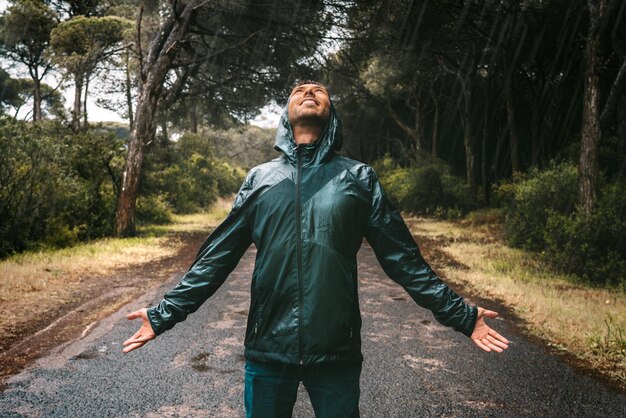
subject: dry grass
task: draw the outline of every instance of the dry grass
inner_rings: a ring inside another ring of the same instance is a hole
[[[626,384],[626,342],[624,332],[626,328],[626,299],[623,293],[578,284],[570,277],[552,273],[530,253],[508,247],[499,240],[484,225],[472,226],[420,218],[413,225],[413,233],[444,240],[443,250],[462,264],[467,265],[470,269],[441,268],[442,273],[452,282],[457,282],[474,289],[475,293],[485,297],[501,299],[521,318],[527,322],[531,332],[547,340],[556,348],[573,354],[622,384]]]
[[[140,264],[174,254],[181,242],[163,237],[149,237],[147,238],[115,239],[104,239],[66,249],[21,254],[0,262],[0,302],[8,301],[21,300],[28,294],[45,291],[49,293],[56,294],[61,291],[58,287],[80,280],[79,276],[90,275],[104,275],[116,268]]]
[[[64,304],[85,296],[94,283],[105,278],[121,268],[136,267],[172,256],[182,247],[183,243],[180,238],[181,233],[207,232],[218,223],[227,213],[230,206],[230,200],[220,200],[208,213],[175,216],[173,224],[162,226],[140,228],[140,236],[136,238],[117,239],[113,238],[103,239],[65,249],[24,253],[0,261],[0,310],[8,314],[0,316],[0,336],[12,334],[22,322],[22,313],[48,312],[53,311]]]
[[[173,215],[173,223],[165,225],[152,225],[140,228],[141,235],[149,236],[158,236],[170,233],[184,233],[207,232],[213,228],[223,220],[229,212],[232,206],[233,198],[218,198],[217,202],[211,207],[210,211],[187,215]]]

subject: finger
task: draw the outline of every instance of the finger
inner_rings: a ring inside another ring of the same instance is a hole
[[[146,343],[144,342],[142,343],[135,343],[124,348],[122,352],[127,353],[141,347]]]
[[[497,312],[488,310],[485,309],[483,312],[483,316],[485,316],[489,318],[494,318],[498,317],[499,314]]]
[[[508,345],[503,342],[496,339],[495,337],[489,335],[485,338],[494,345],[495,345],[503,349],[508,349]]]
[[[489,330],[489,335],[490,335],[503,342],[507,344],[509,344],[509,340],[504,337],[496,331],[492,329]]]
[[[484,344],[492,350],[498,352],[498,353],[502,353],[503,351],[503,349],[497,346],[487,339],[484,339],[482,340],[483,344]]]
[[[137,338],[141,335],[141,330],[140,328],[134,335],[129,338],[123,343],[124,345],[128,344],[133,340]]]
[[[144,343],[152,339],[152,337],[144,335],[140,335],[142,336],[135,338],[134,337],[124,342],[123,345],[128,345],[141,342]]]
[[[125,317],[129,320],[132,320],[143,317],[142,316],[141,313],[141,311],[135,311],[130,313]]]
[[[473,341],[478,347],[487,352],[489,352],[492,350],[484,344],[483,343],[480,339],[474,339]]]

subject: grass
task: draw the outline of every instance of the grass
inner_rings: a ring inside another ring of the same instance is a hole
[[[174,215],[172,224],[164,225],[139,227],[139,237],[122,239],[114,238],[106,238],[64,249],[53,249],[19,254],[0,261],[0,308],[4,313],[0,318],[0,339],[15,334],[19,334],[19,328],[25,325],[31,317],[54,311],[65,304],[89,295],[90,289],[95,289],[98,281],[106,280],[121,268],[136,267],[175,255],[183,245],[180,234],[189,233],[206,233],[223,219],[228,211],[231,201],[222,199],[208,212],[188,215]]]
[[[626,299],[622,292],[590,287],[580,283],[571,276],[555,274],[531,253],[508,247],[494,233],[498,227],[487,223],[457,223],[418,218],[412,225],[413,233],[444,241],[443,251],[470,269],[443,267],[439,269],[450,281],[460,283],[487,299],[500,299],[528,324],[529,331],[547,341],[554,347],[572,354],[621,384],[626,385]]]
[[[223,198],[219,198],[212,207],[210,211],[184,215],[172,215],[172,223],[164,225],[151,225],[140,227],[139,229],[141,236],[161,236],[173,233],[184,233],[207,232],[217,225],[220,221],[226,217],[229,212],[232,205],[232,199]]]

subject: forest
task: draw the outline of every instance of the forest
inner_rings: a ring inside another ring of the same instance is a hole
[[[189,213],[208,208],[218,197],[236,192],[248,168],[279,155],[273,149],[273,131],[250,124],[271,103],[283,106],[295,81],[311,79],[325,83],[342,119],[344,130],[344,155],[373,165],[391,199],[402,211],[455,220],[474,216],[498,223],[507,242],[545,259],[556,271],[569,273],[592,285],[626,288],[626,2],[615,0],[404,0],[388,1],[168,0],[12,0],[7,3],[0,20],[0,257],[38,248],[65,246],[105,236],[134,236],[141,223],[167,222],[171,213]],[[127,123],[89,122],[87,99],[119,113]],[[64,99],[62,89],[74,91],[72,101]]]

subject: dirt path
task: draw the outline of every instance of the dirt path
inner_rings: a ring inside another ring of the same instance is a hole
[[[163,257],[157,261],[116,269],[113,274],[103,275],[92,275],[81,279],[81,285],[73,296],[71,302],[59,304],[50,309],[38,312],[24,312],[32,318],[26,325],[11,329],[10,333],[0,336],[2,340],[0,356],[0,391],[6,377],[18,372],[26,365],[58,345],[85,335],[101,320],[114,312],[149,289],[166,281],[173,275],[185,270],[191,263],[200,245],[206,237],[206,232],[200,233],[179,233],[171,236],[170,240],[180,240],[183,244],[173,256]],[[37,309],[38,307],[18,307],[14,309]]]

